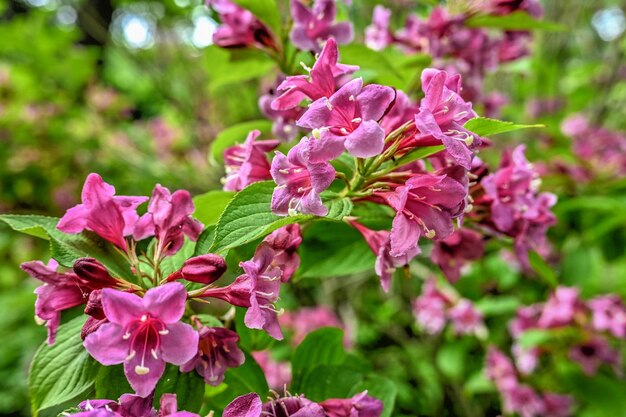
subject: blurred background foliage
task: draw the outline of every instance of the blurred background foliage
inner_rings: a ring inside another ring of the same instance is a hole
[[[148,195],[156,182],[197,193],[219,188],[222,171],[219,161],[208,156],[210,145],[222,129],[242,122],[263,119],[256,101],[272,85],[278,72],[272,61],[257,51],[225,50],[211,46],[211,35],[217,24],[212,12],[198,0],[133,1],[97,0],[0,0],[0,212],[59,214],[77,202],[82,183],[88,172],[97,172],[118,188],[119,194]],[[579,286],[585,296],[611,291],[626,297],[626,210],[626,179],[611,172],[600,172],[588,181],[578,181],[554,168],[564,164],[585,164],[572,153],[572,140],[560,132],[561,123],[569,114],[582,112],[598,125],[614,131],[626,131],[626,42],[623,3],[618,0],[544,1],[546,19],[564,24],[566,32],[536,32],[531,56],[504,66],[487,78],[487,90],[505,91],[509,96],[500,118],[518,123],[544,123],[547,128],[499,137],[480,157],[495,165],[501,150],[523,140],[529,148],[529,159],[542,165],[545,173],[543,189],[559,193],[558,224],[550,233],[558,256],[545,262],[535,258],[536,276],[524,277],[498,251],[473,266],[457,287],[469,299],[481,300],[489,324],[500,323],[501,335],[492,335],[491,339],[505,338],[505,324],[518,305],[543,300],[556,282]],[[432,339],[415,338],[407,294],[419,293],[419,280],[402,280],[389,298],[382,295],[377,281],[346,263],[327,275],[352,275],[339,278],[327,277],[312,265],[285,297],[284,304],[331,304],[354,329],[358,348],[367,353],[373,368],[393,379],[399,389],[398,406],[400,413],[418,409],[421,415],[440,415],[475,414],[465,399],[476,396],[492,402],[494,389],[482,375],[482,354],[477,341],[469,338],[445,343],[447,335]],[[26,382],[27,364],[46,333],[32,319],[35,285],[17,266],[30,259],[47,259],[46,245],[10,232],[2,224],[0,248],[0,415],[28,415]],[[394,68],[385,68],[371,51],[346,47],[343,62],[361,65],[363,74],[406,88],[428,62],[403,58],[400,54],[388,56]],[[623,406],[623,384],[598,381],[605,395],[586,395],[593,405],[585,415],[607,415]],[[342,9],[354,23],[359,38],[370,21],[375,0],[354,0],[350,9]],[[384,3],[393,10],[398,27],[409,10],[426,13],[437,1],[394,0]],[[329,231],[321,231],[318,244],[330,247],[342,243],[323,241]],[[424,277],[430,272],[418,264],[412,274]],[[462,7],[463,0],[450,0],[449,7]],[[586,393],[579,387],[571,376],[572,390]],[[515,287],[515,296],[497,296]],[[287,14],[287,2],[280,2]]]

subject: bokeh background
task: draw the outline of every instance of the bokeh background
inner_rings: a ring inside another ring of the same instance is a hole
[[[273,82],[276,74],[271,62],[260,60],[253,54],[226,51],[212,46],[211,35],[217,25],[215,15],[199,0],[134,1],[96,0],[0,0],[0,212],[49,214],[57,217],[78,201],[81,185],[88,172],[98,172],[124,195],[148,195],[156,182],[173,189],[188,188],[193,194],[219,188],[223,170],[219,161],[209,155],[210,144],[222,129],[241,122],[262,119],[256,100]],[[486,78],[487,89],[506,92],[508,97],[500,118],[518,123],[545,123],[546,129],[503,136],[484,159],[497,162],[498,150],[521,141],[528,145],[528,156],[545,170],[544,189],[558,193],[561,201],[556,208],[560,223],[550,232],[560,258],[537,266],[539,277],[581,287],[585,296],[607,291],[626,295],[626,179],[617,172],[595,168],[592,177],[579,180],[566,169],[588,166],[572,152],[572,140],[559,130],[564,119],[581,111],[596,125],[617,132],[626,132],[626,21],[623,1],[615,0],[545,0],[545,18],[563,24],[567,31],[534,34],[531,56],[502,67]],[[38,284],[19,269],[20,262],[48,258],[45,242],[21,236],[0,225],[0,415],[29,415],[26,380],[29,361],[46,332],[33,321],[34,288]],[[420,351],[398,352],[393,346],[393,327],[388,324],[397,311],[394,296],[373,308],[366,303],[378,293],[377,282],[370,279],[372,286],[360,287],[354,312],[371,318],[358,328],[357,340],[372,350],[372,360],[409,385],[400,388],[398,403],[411,401],[411,384],[418,383],[426,405],[439,402],[443,408],[449,396],[435,384],[428,386],[429,363],[406,369],[402,356],[419,362]],[[485,276],[495,276],[510,287],[522,278],[498,257],[491,257],[472,269],[477,280],[463,280],[467,293]],[[376,1],[353,0],[349,18],[354,22],[357,36],[362,38]],[[386,1],[399,25],[407,12],[425,11],[439,1]],[[323,286],[342,303],[341,282],[326,280]],[[610,385],[609,392],[620,392],[619,385]]]

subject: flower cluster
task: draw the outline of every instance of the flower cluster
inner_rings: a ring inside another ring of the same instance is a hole
[[[622,364],[620,352],[612,347],[611,339],[626,340],[626,307],[619,297],[614,295],[601,295],[586,301],[582,300],[577,289],[569,287],[558,287],[544,304],[535,304],[518,309],[515,319],[509,325],[510,332],[514,339],[513,352],[517,367],[522,374],[530,374],[537,368],[541,356],[558,352],[565,349],[570,360],[579,363],[583,372],[588,375],[594,375],[603,364],[611,366],[617,375],[622,375]],[[527,348],[520,341],[527,331],[547,331],[562,342],[543,344]]]
[[[478,337],[485,338],[487,330],[483,322],[482,314],[478,311],[470,300],[460,298],[456,295],[450,292],[445,292],[439,289],[434,279],[429,279],[424,283],[421,295],[414,300],[413,305],[413,313],[418,324],[427,334],[438,334],[442,332],[448,321],[452,324],[454,332],[459,335],[468,334],[473,334]]]

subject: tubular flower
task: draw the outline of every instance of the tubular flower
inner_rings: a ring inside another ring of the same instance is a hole
[[[353,28],[351,22],[344,22],[334,23],[336,12],[335,0],[314,0],[312,8],[308,8],[298,0],[291,0],[291,12],[294,22],[293,28],[290,33],[290,39],[299,49],[320,52],[325,41],[333,37],[339,44],[343,44],[351,42],[354,36]]]
[[[261,95],[258,102],[259,108],[265,117],[273,121],[272,130],[272,134],[278,139],[283,142],[292,142],[299,134],[299,130],[296,124],[296,120],[303,114],[305,108],[299,107],[295,107],[287,109],[276,109],[272,108],[273,102],[278,98],[279,94],[273,89],[265,94]]]
[[[364,158],[375,156],[382,152],[384,145],[385,131],[378,123],[392,103],[395,97],[395,91],[389,87],[373,84],[363,87],[363,80],[359,78],[349,82],[343,86],[329,98],[322,98],[313,102],[297,122],[298,126],[313,129],[313,140],[310,153],[312,162],[319,162],[328,161],[337,157],[346,149],[353,156]]]
[[[311,141],[307,138],[303,138],[300,143],[291,149],[287,155],[277,152],[272,162],[271,175],[277,184],[272,197],[271,207],[274,213],[280,215],[293,215],[297,213],[312,214],[319,216],[325,216],[328,212],[328,208],[323,205],[319,194],[330,186],[335,177],[335,169],[327,162],[312,163],[310,159],[310,149]]]
[[[216,45],[227,48],[238,47],[248,47],[252,46],[260,48],[267,47],[274,49],[276,48],[275,42],[269,29],[251,12],[239,6],[230,0],[208,0],[208,5],[216,11],[220,17],[221,23],[213,35],[213,41]]]
[[[320,404],[323,408],[327,417],[379,417],[382,413],[383,409],[383,405],[382,401],[368,395],[366,390],[348,399],[329,399],[322,402]]]
[[[200,283],[206,285],[213,283],[223,275],[227,268],[226,261],[219,255],[209,253],[209,254],[202,255],[190,258],[185,261],[181,269],[173,273],[167,277],[167,281],[173,281],[179,279],[184,279],[188,281]]]
[[[123,363],[126,377],[138,396],[145,397],[151,393],[164,371],[166,362],[176,365],[184,365],[197,354],[198,334],[190,325],[180,322],[185,309],[187,294],[184,286],[179,283],[168,283],[148,290],[143,298],[127,293],[106,288],[102,292],[102,304],[105,315],[109,322],[101,325],[96,331],[88,335],[84,342],[85,348],[94,358],[105,366]]]
[[[393,35],[389,29],[391,14],[391,10],[380,5],[376,5],[373,11],[372,20],[372,24],[365,29],[365,44],[370,48],[374,50],[382,50],[393,42]]]
[[[331,38],[326,43],[312,68],[308,70],[310,75],[302,75],[288,76],[277,88],[277,93],[278,97],[271,103],[271,108],[275,110],[285,110],[292,109],[300,104],[305,98],[314,101],[326,97],[332,96],[336,89],[344,85],[351,74],[358,70],[359,66],[347,65],[338,63],[339,55],[336,41]]]
[[[277,140],[256,141],[261,132],[257,130],[253,130],[248,135],[244,144],[232,146],[224,151],[224,159],[226,176],[223,180],[225,191],[240,191],[248,185],[260,181],[271,179],[270,170],[270,166],[266,154],[276,148],[281,143]]]
[[[415,174],[402,186],[398,187],[392,192],[378,193],[397,213],[393,221],[390,238],[391,249],[390,254],[397,257],[411,253],[417,246],[419,238],[422,234],[429,238],[442,239],[450,235],[453,231],[452,219],[461,215],[465,206],[465,199],[467,195],[467,187],[457,179],[450,175]]]
[[[480,139],[462,126],[469,120],[477,117],[470,102],[465,102],[460,95],[461,87],[461,79],[459,75],[450,76],[444,71],[429,68],[424,70],[422,74],[422,85],[425,95],[420,104],[420,110],[415,116],[415,124],[420,132],[416,138],[418,142],[427,145],[436,144],[440,141],[445,146],[447,151],[456,162],[466,169],[470,170],[473,153],[470,149],[480,145]]]
[[[147,212],[137,222],[133,235],[135,240],[140,240],[155,234],[159,242],[158,250],[162,251],[165,256],[173,255],[182,247],[185,235],[195,242],[204,227],[201,223],[190,217],[195,209],[190,193],[185,190],[178,190],[172,194],[168,189],[157,183],[149,203]]]
[[[199,330],[199,342],[197,355],[180,368],[181,372],[189,372],[195,369],[204,379],[207,384],[214,386],[219,385],[224,379],[224,375],[228,368],[238,367],[244,363],[245,359],[244,353],[238,348],[237,344],[239,337],[236,333],[228,329],[220,327],[214,327],[210,328],[202,326]]]
[[[133,234],[133,228],[139,217],[136,212],[136,208],[148,199],[146,197],[124,196],[115,196],[115,188],[109,184],[105,183],[98,174],[92,173],[87,178],[83,187],[81,197],[83,202],[68,210],[58,223],[57,228],[63,232],[72,234],[81,232],[86,229],[91,231],[123,250],[127,250],[127,244],[124,237]]]
[[[296,252],[302,241],[302,237],[299,224],[291,224],[280,228],[268,235],[262,240],[275,251],[272,264],[282,270],[282,282],[287,282],[292,276],[300,265],[300,258]]]

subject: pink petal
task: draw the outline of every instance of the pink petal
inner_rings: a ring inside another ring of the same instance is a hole
[[[123,339],[124,332],[123,327],[113,323],[105,323],[98,328],[98,330],[88,335],[84,341],[84,346],[91,356],[103,365],[108,366],[122,363],[129,356],[129,341]]]
[[[251,393],[235,398],[224,410],[222,416],[225,417],[261,417],[262,403],[257,393]]]
[[[87,221],[90,211],[83,204],[79,204],[67,210],[63,217],[62,217],[57,225],[57,229],[65,233],[80,233],[85,229],[87,225]]]
[[[137,295],[108,288],[103,288],[101,299],[105,315],[110,322],[118,324],[123,327],[132,321],[143,315],[145,311],[142,299]]]
[[[198,351],[198,342],[199,336],[192,326],[185,323],[178,322],[167,325],[168,334],[161,336],[161,353],[164,361],[177,365],[182,365],[194,358]]]
[[[146,310],[154,317],[158,318],[165,323],[177,323],[182,317],[185,310],[187,295],[184,285],[178,282],[172,282],[151,289],[147,291],[143,299],[143,304]]]
[[[384,147],[384,141],[385,135],[384,131],[375,120],[364,120],[355,131],[345,138],[345,146],[349,153],[354,156],[362,158],[369,158],[380,154]]]

